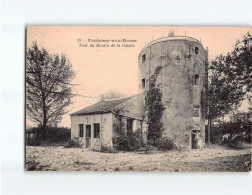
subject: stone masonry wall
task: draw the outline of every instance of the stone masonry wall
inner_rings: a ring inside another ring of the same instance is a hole
[[[170,40],[153,44],[143,49],[139,56],[139,76],[138,80],[139,86],[139,92],[148,90],[150,77],[154,73],[156,66],[161,66],[163,67],[157,78],[157,84],[159,84],[162,90],[162,102],[166,109],[163,113],[162,120],[165,129],[164,136],[170,137],[179,148],[191,148],[191,130],[200,130],[205,138],[205,117],[203,112],[201,112],[203,109],[202,100],[205,95],[205,89],[203,83],[205,76],[206,52],[200,43],[186,40]],[[199,77],[198,85],[194,85],[196,73]],[[145,79],[145,88],[142,88],[142,79]],[[195,53],[196,46],[198,49],[198,54]],[[145,55],[145,60],[143,61],[142,56]]]

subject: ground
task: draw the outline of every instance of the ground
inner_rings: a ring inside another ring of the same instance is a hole
[[[214,145],[208,148],[201,150],[179,151],[178,150],[163,152],[153,151],[149,154],[145,154],[145,152],[130,152],[108,153],[103,153],[92,151],[88,149],[74,148],[65,148],[62,146],[57,146],[26,146],[26,169],[30,171],[108,171],[157,171],[180,172],[214,172],[218,171],[225,172],[229,171],[232,172],[244,172],[249,171],[250,168],[248,164],[251,163],[251,154],[250,145],[248,145],[242,149],[230,149]]]

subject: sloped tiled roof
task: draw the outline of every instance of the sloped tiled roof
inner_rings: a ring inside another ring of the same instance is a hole
[[[125,98],[113,100],[103,100],[96,103],[92,105],[78,111],[71,114],[70,114],[71,116],[76,115],[80,115],[97,114],[106,113],[110,112],[117,106],[125,102],[131,98],[132,97],[127,97]]]

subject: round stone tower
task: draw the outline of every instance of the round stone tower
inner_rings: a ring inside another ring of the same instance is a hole
[[[205,94],[207,82],[206,72],[208,67],[207,64],[208,53],[199,41],[193,38],[184,36],[175,36],[173,37],[165,37],[152,41],[143,48],[138,57],[139,74],[138,78],[139,92],[148,91],[151,77],[155,73],[157,77],[156,84],[161,88],[162,96],[162,102],[165,109],[163,112],[161,120],[165,130],[163,135],[173,140],[178,147],[183,148],[194,148],[195,140],[195,133],[201,133],[201,138],[204,145],[205,141],[205,102],[206,96]],[[156,71],[157,67],[161,67],[161,71]],[[147,126],[145,120],[142,127]]]

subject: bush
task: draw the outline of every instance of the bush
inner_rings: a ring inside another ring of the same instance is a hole
[[[141,130],[136,130],[135,132],[131,131],[126,134],[128,135],[121,133],[123,134],[118,135],[114,138],[113,139],[113,144],[117,150],[126,151],[137,151],[142,147],[144,146],[144,142],[142,137]]]
[[[80,145],[79,141],[75,140],[71,140],[67,142],[64,147],[67,148],[80,148],[81,147],[81,143]]]
[[[161,137],[163,138],[159,138],[156,142],[156,144],[158,148],[158,150],[164,151],[169,150],[175,149],[175,145],[173,141],[166,137]]]
[[[71,130],[70,128],[62,127],[48,127],[46,131],[46,140],[50,142],[65,142],[70,140],[71,138]],[[39,127],[34,127],[34,128],[26,130],[27,138],[27,145],[39,145],[41,141],[41,135],[40,137],[41,128]],[[28,134],[30,134],[33,136],[28,137]]]
[[[68,141],[71,139],[71,132],[70,128],[60,127],[49,127],[47,130],[47,140],[51,142],[55,142]]]
[[[211,129],[211,143],[217,144],[221,144],[226,146],[234,148],[238,148],[242,146],[241,145],[242,141],[250,141],[251,143],[251,123],[252,122],[243,120],[244,121],[230,122],[222,122],[217,125],[213,126]]]
[[[144,150],[146,154],[149,154],[151,151],[153,144],[154,146],[154,141],[151,139],[147,140],[147,142],[145,143],[145,147]]]
[[[101,152],[108,153],[116,153],[116,150],[114,148],[106,146],[102,146],[101,149],[100,153]]]
[[[31,146],[41,145],[41,138],[39,134],[39,129],[35,127],[36,128],[26,129],[26,145]]]
[[[242,146],[241,137],[237,136],[235,137],[230,139],[226,139],[221,142],[221,144],[222,144],[228,147],[233,148],[241,148]]]

